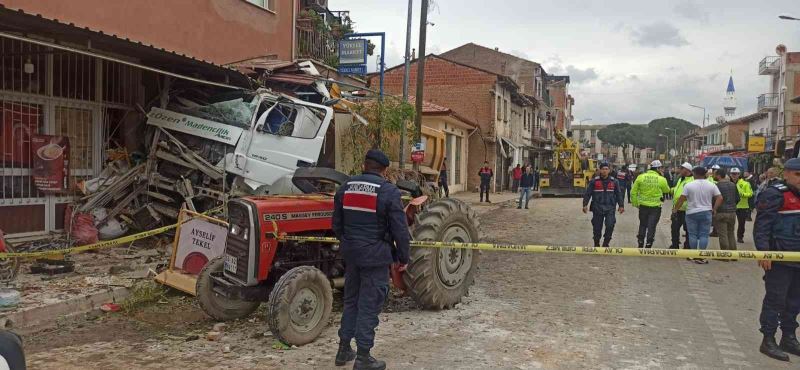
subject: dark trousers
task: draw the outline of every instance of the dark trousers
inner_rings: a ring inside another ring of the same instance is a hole
[[[745,224],[750,213],[750,209],[737,209],[736,213],[737,223],[737,239],[741,240],[744,236],[745,232]]]
[[[520,183],[520,179],[513,179],[512,184],[512,191],[516,193],[519,188]]]
[[[656,227],[661,215],[661,207],[657,207],[639,206],[639,228],[637,238],[640,248],[644,245],[646,240],[646,246],[650,247],[653,245],[655,237]]]
[[[445,181],[440,181],[439,186],[440,184],[440,189],[442,189],[444,191],[445,197],[449,197],[449,188],[447,182],[447,180],[443,180]]]
[[[383,308],[389,289],[389,266],[359,267],[351,263],[346,265],[345,272],[345,283],[343,295],[343,310],[339,335],[341,343],[349,344],[351,340],[355,338],[358,349],[369,351],[374,345],[375,330],[379,322],[378,316]]]
[[[489,200],[489,194],[490,184],[485,184],[481,183],[480,186],[480,198],[482,203],[484,199],[484,193],[485,195],[487,203]]]
[[[760,317],[761,332],[766,335],[774,336],[779,326],[783,334],[794,334],[798,326],[797,317],[800,312],[800,268],[789,266],[783,263],[773,262],[770,270],[764,272],[764,280],[766,293],[763,302]]]
[[[627,193],[627,202],[630,203],[631,203],[631,185],[629,184],[622,188],[626,189]]]
[[[686,215],[686,211],[679,211],[671,216],[671,249],[680,249],[680,233],[682,228],[685,234],[687,235],[683,242],[684,249],[688,249],[688,232],[685,219]]]
[[[593,228],[593,238],[595,245],[598,245],[602,235],[604,247],[607,246],[612,238],[613,233],[616,221],[614,208],[606,210],[592,210],[593,215],[591,221]],[[602,234],[604,225],[605,227],[605,235]]]
[[[538,176],[537,175],[534,179],[533,190],[538,191],[539,189],[539,181],[540,181]]]

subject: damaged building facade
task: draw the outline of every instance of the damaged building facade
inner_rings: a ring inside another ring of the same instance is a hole
[[[141,27],[140,19],[152,19],[154,13],[144,3],[130,2],[120,11],[109,12],[109,17],[98,17],[87,9],[97,9],[102,2],[85,0],[56,4],[33,1],[1,0],[0,9],[0,106],[2,110],[0,160],[0,229],[13,238],[31,237],[63,230],[71,202],[87,198],[87,187],[98,186],[96,179],[116,167],[119,175],[145,161],[148,155],[147,131],[150,107],[167,108],[167,103],[181,102],[170,98],[188,91],[204,94],[238,91],[252,87],[252,81],[243,74],[221,64],[255,58],[292,59],[294,55],[294,21],[300,5],[289,1],[197,1],[190,5],[179,2],[165,2],[162,14],[208,23],[204,34],[194,33],[195,27],[185,22],[152,21],[163,26]],[[245,43],[226,42],[234,37],[249,40]],[[123,200],[111,198],[105,204],[114,204]],[[198,100],[189,98],[184,104],[190,106]],[[168,113],[160,112],[165,121]]]

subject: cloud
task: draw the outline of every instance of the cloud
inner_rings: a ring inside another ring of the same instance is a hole
[[[680,30],[668,22],[662,21],[657,21],[650,24],[640,26],[630,31],[631,38],[634,44],[645,47],[651,47],[655,48],[663,46],[669,46],[678,47],[688,45],[688,41],[681,35]]]
[[[562,66],[562,59],[556,55],[546,59],[544,63],[546,72],[552,75],[569,75],[572,84],[579,84],[588,82],[599,79],[599,75],[594,67],[582,69],[572,65]]]
[[[594,68],[590,68],[582,69],[576,67],[572,65],[569,65],[565,68],[566,74],[570,76],[571,83],[578,84],[591,81],[597,79],[598,75]]]
[[[689,0],[682,2],[675,5],[674,10],[675,13],[685,18],[696,21],[704,23],[708,23],[710,18],[710,13],[702,7],[703,6],[694,0]]]

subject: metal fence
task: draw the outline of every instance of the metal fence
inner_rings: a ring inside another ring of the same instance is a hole
[[[331,64],[332,62],[337,60],[338,52],[338,42],[324,34],[314,30],[297,28],[298,43],[297,52],[299,58],[304,58],[313,59]]]

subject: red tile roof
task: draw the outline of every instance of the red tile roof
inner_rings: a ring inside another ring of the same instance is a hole
[[[477,123],[472,120],[461,115],[449,108],[441,106],[437,104],[427,101],[423,101],[423,105],[422,109],[423,115],[442,115],[451,116],[463,122],[469,126],[473,127],[477,127]],[[415,104],[415,96],[409,96],[409,104]]]

